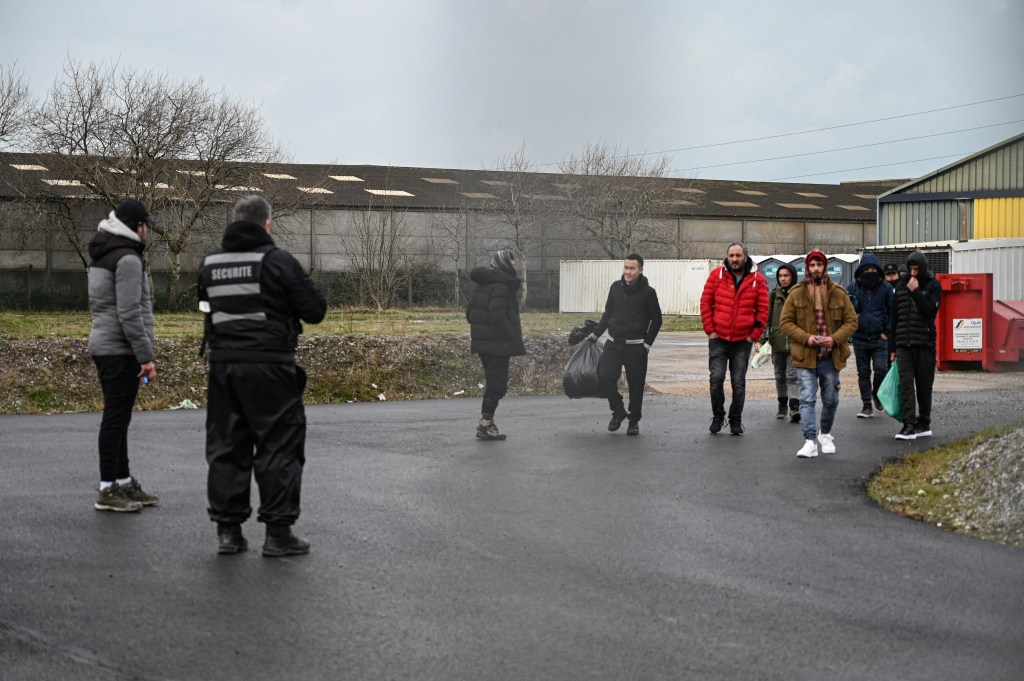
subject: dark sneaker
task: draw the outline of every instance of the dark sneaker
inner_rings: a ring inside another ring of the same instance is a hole
[[[778,411],[775,418],[779,420],[782,420],[786,418],[788,414],[788,408],[784,403],[779,405]]]
[[[485,440],[490,440],[501,441],[506,439],[506,435],[499,432],[493,419],[482,419],[480,421],[476,430],[476,437]]]
[[[924,426],[920,425],[914,427],[914,434],[917,438],[928,437],[932,436],[932,431],[930,426]]]
[[[712,434],[716,434],[721,431],[725,421],[725,417],[713,416],[709,430]]]
[[[871,405],[865,405],[860,412],[857,413],[857,418],[873,418],[874,414]]]
[[[800,423],[801,419],[799,408],[795,409],[796,410],[791,409],[790,414],[790,423]]]
[[[292,555],[304,555],[310,552],[310,543],[301,539],[293,534],[289,525],[267,525],[267,531],[264,545],[262,549],[262,555],[266,557],[282,557]]]
[[[908,423],[903,425],[903,427],[901,431],[895,435],[895,439],[906,440],[914,440],[917,436],[915,426]]]
[[[740,419],[736,419],[729,422],[730,430],[731,435],[738,436],[743,435],[743,429],[742,424]]]
[[[627,417],[627,412],[622,412],[620,413],[613,413],[610,421],[608,425],[608,431],[614,432],[619,430],[623,422]]]
[[[879,412],[884,413],[884,407],[878,398],[874,396],[873,403],[875,410]]]
[[[159,498],[153,495],[147,493],[142,489],[138,480],[133,478],[132,481],[120,487],[128,499],[135,501],[145,506],[153,506],[158,504]]]
[[[634,436],[639,435],[639,428],[638,421],[630,420],[628,424],[627,431],[627,435]]]
[[[131,500],[126,497],[122,489],[115,483],[112,487],[105,489],[101,489],[94,507],[96,510],[120,512],[137,512],[141,510],[142,504],[136,501]]]
[[[218,539],[218,554],[227,555],[232,555],[247,550],[248,546],[247,542],[242,533],[241,523],[218,523],[217,527]]]

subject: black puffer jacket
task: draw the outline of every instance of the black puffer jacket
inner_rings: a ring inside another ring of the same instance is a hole
[[[918,288],[912,293],[907,285],[907,280],[900,279],[896,284],[891,319],[892,332],[889,337],[889,351],[894,352],[896,347],[911,347],[920,346],[936,348],[936,335],[935,320],[941,300],[941,283],[927,270],[927,262],[923,254],[915,250],[908,258],[908,263],[919,265]]]
[[[325,298],[296,259],[286,251],[275,247],[274,241],[260,224],[241,221],[228,225],[222,240],[223,253],[265,252],[259,272],[259,304],[266,314],[265,321],[240,322],[218,325],[211,323],[211,315],[206,315],[206,339],[211,349],[210,361],[255,361],[260,358],[256,353],[295,353],[298,337],[302,332],[302,321],[316,324],[325,317],[327,306]],[[199,273],[198,296],[200,301],[209,301],[207,289],[219,282],[207,280],[205,267]],[[231,301],[229,297],[222,303],[230,308]]]
[[[603,316],[592,334],[599,337],[606,331],[617,342],[642,339],[648,347],[653,344],[662,325],[662,314],[656,291],[649,283],[645,275],[640,275],[633,285],[627,285],[624,278],[613,283],[610,288]]]
[[[477,267],[471,271],[470,278],[477,286],[466,308],[466,317],[471,327],[471,353],[505,356],[518,356],[526,354],[522,336],[519,308],[516,294],[521,284],[519,278],[500,270],[487,267]]]

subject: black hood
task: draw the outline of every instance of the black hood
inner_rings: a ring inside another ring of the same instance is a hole
[[[145,248],[145,244],[140,241],[134,240],[105,231],[97,231],[88,246],[88,252],[93,261],[99,261],[105,256],[115,251],[126,249],[141,254]]]
[[[791,264],[787,263],[782,263],[778,268],[775,275],[776,280],[778,283],[778,272],[782,270],[786,270],[790,272],[791,276],[791,282],[790,286],[786,289],[791,288],[798,282],[798,277],[796,269]]]
[[[922,278],[930,277],[931,275],[928,269],[927,257],[921,252],[916,250],[908,255],[907,261],[908,271],[910,265],[916,265],[919,269],[919,277]]]
[[[620,279],[624,286],[628,288],[635,289],[640,289],[645,288],[649,286],[648,280],[644,274],[640,274],[636,281],[633,285],[629,285],[625,280],[624,275]]]
[[[877,258],[873,253],[868,252],[863,255],[857,268],[855,271],[855,277],[860,276],[867,267],[872,266],[878,270],[880,274],[883,272],[883,268]]]
[[[484,285],[501,283],[514,289],[518,288],[519,282],[518,278],[504,271],[494,268],[481,266],[473,269],[470,273],[470,280],[479,285]]]
[[[250,251],[262,246],[274,246],[274,241],[261,225],[255,222],[239,221],[230,224],[226,229],[222,241],[222,248],[226,251]]]

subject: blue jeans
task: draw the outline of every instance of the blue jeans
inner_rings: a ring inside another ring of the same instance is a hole
[[[746,341],[731,342],[720,339],[709,339],[709,358],[710,392],[713,416],[722,418],[726,415],[725,406],[724,380],[727,367],[730,375],[732,398],[728,413],[729,422],[740,422],[745,402],[745,378],[753,343]]]
[[[800,407],[801,425],[805,439],[814,440],[817,434],[815,413],[816,395],[820,385],[822,405],[820,424],[820,433],[830,434],[839,401],[839,391],[840,385],[839,374],[831,357],[817,360],[817,369],[797,368],[797,373],[800,391]]]
[[[879,387],[887,374],[889,365],[888,341],[879,338],[873,341],[853,340],[853,348],[856,361],[859,391],[862,403],[866,407],[870,407]],[[872,381],[872,368],[874,373],[874,377]]]

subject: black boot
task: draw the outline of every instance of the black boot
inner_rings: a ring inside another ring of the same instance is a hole
[[[798,399],[789,399],[790,417],[790,421],[793,423],[800,423],[800,403]]]
[[[783,397],[778,398],[779,406],[776,418],[777,419],[781,420],[786,418],[788,414],[787,403],[787,398]]]
[[[266,529],[266,536],[261,555],[268,557],[281,557],[291,555],[301,555],[308,554],[310,549],[310,543],[303,540],[293,534],[290,525],[277,525],[267,524]]]
[[[231,555],[247,550],[247,542],[242,533],[241,523],[217,523],[217,530],[219,544],[218,547],[218,554]]]

